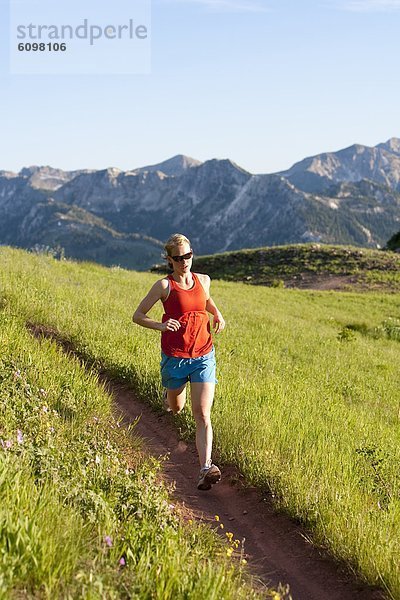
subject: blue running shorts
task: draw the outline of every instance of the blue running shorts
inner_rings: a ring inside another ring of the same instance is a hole
[[[186,384],[188,381],[198,383],[210,382],[217,383],[216,372],[215,349],[213,348],[210,352],[202,356],[194,358],[184,358],[169,356],[161,352],[161,360],[160,364],[161,368],[162,386],[168,389],[176,389]]]

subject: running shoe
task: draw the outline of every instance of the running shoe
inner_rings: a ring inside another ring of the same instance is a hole
[[[205,467],[200,470],[199,478],[197,486],[197,489],[202,490],[209,490],[213,484],[215,484],[220,481],[221,477],[221,473],[219,468],[216,465],[212,464],[208,467]]]

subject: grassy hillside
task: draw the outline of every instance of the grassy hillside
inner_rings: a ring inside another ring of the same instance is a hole
[[[227,320],[227,329],[215,339],[219,381],[214,409],[215,440],[220,460],[236,463],[248,479],[272,495],[277,505],[310,527],[316,540],[350,565],[370,582],[382,585],[396,598],[400,598],[400,538],[400,471],[400,387],[399,383],[400,337],[400,306],[395,294],[341,293],[279,289],[219,281],[213,283],[213,296]],[[145,399],[160,407],[159,333],[134,326],[130,318],[138,303],[157,276],[101,267],[93,264],[77,264],[0,247],[0,276],[5,314],[55,327],[88,359],[130,382]],[[194,434],[193,421],[188,407],[177,422],[187,436]],[[162,307],[156,306],[151,314],[160,317]]]
[[[319,244],[295,244],[236,251],[206,256],[195,257],[194,270],[207,273],[213,278],[231,281],[243,281],[251,284],[293,288],[315,288],[330,289],[400,291],[400,255],[393,252],[345,246],[334,246]],[[165,272],[165,267],[161,266],[155,272]]]

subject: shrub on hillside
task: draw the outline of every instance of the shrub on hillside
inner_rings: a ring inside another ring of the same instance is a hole
[[[400,231],[399,231],[391,237],[388,241],[386,245],[386,249],[391,250],[396,252],[400,252]]]

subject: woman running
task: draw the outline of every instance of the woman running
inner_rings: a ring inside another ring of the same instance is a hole
[[[190,381],[192,410],[196,425],[196,444],[201,468],[197,488],[201,490],[208,490],[221,479],[221,472],[211,459],[213,437],[210,416],[216,381],[216,363],[208,313],[212,314],[215,333],[221,332],[225,326],[225,321],[210,295],[210,279],[208,275],[191,273],[193,252],[189,241],[183,234],[173,234],[165,244],[166,258],[172,270],[171,274],[155,283],[134,313],[133,321],[141,326],[161,331],[161,369],[162,383],[167,392],[167,405],[174,414],[178,414],[184,407],[186,400],[186,383]],[[158,300],[162,301],[164,308],[162,322],[155,321],[146,315]]]

